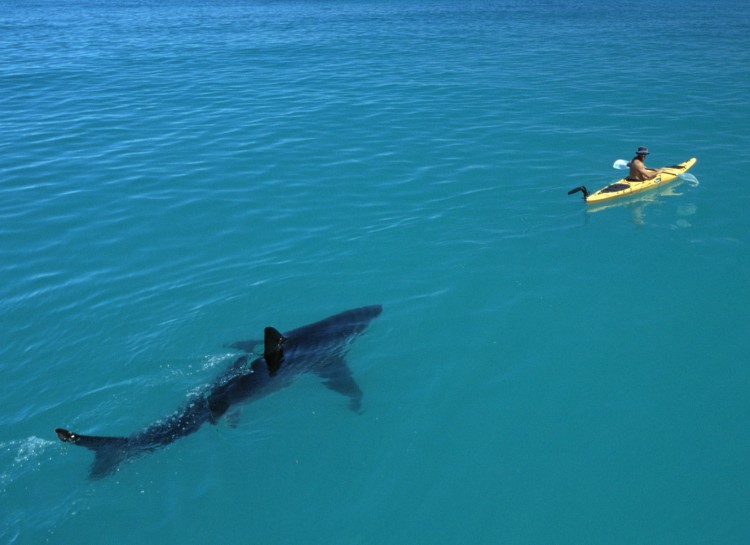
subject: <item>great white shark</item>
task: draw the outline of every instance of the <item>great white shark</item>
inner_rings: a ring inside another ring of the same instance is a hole
[[[196,432],[206,423],[215,424],[232,406],[261,398],[292,384],[297,376],[307,373],[318,375],[326,387],[349,398],[349,407],[358,413],[361,409],[362,392],[345,360],[345,355],[351,342],[368,327],[369,323],[383,312],[381,305],[372,305],[343,312],[314,323],[283,333],[271,327],[265,327],[263,341],[250,340],[233,343],[230,347],[249,353],[262,343],[264,355],[251,361],[247,353],[240,356],[214,381],[174,413],[129,436],[94,436],[78,434],[62,428],[54,430],[61,441],[91,449],[96,454],[90,472],[90,478],[101,478],[111,473],[124,461],[170,444],[180,438]]]

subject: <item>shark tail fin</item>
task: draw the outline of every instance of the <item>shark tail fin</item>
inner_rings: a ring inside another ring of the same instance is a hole
[[[125,437],[91,436],[77,434],[61,428],[55,430],[59,439],[64,442],[84,447],[95,452],[95,458],[91,468],[91,478],[100,478],[114,471],[117,466],[128,456],[128,439]]]
[[[283,357],[284,345],[287,340],[279,331],[272,327],[266,327],[264,331],[264,357],[268,366],[269,372],[272,376],[277,372],[281,364]]]

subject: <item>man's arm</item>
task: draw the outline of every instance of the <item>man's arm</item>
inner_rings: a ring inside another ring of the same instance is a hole
[[[634,161],[632,166],[638,173],[640,178],[644,180],[649,180],[655,178],[661,171],[661,169],[649,169],[644,166],[640,161]]]

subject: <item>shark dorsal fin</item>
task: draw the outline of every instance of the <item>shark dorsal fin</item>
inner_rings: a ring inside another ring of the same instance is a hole
[[[266,327],[264,331],[264,357],[266,361],[270,375],[273,376],[278,370],[280,368],[283,357],[283,346],[287,339],[277,330],[272,327]]]

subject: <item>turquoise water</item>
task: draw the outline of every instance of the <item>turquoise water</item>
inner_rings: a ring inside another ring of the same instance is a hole
[[[3,1],[0,11],[0,393],[0,543],[289,543],[738,544],[750,541],[750,372],[747,361],[750,223],[747,218],[750,135],[750,10],[743,1],[659,1],[640,6],[611,1],[382,2],[268,1]],[[352,346],[348,360],[365,395],[360,416],[312,377],[246,407],[237,428],[222,422],[122,466],[115,476],[88,481],[91,452],[58,442],[53,431],[58,425],[91,434],[127,435],[167,415],[234,361],[229,342],[258,336],[266,324],[288,330],[355,306],[382,303],[385,311]],[[594,190],[621,176],[610,165],[649,145],[651,167],[698,157],[692,179],[603,209],[590,209],[566,191],[583,183]]]

